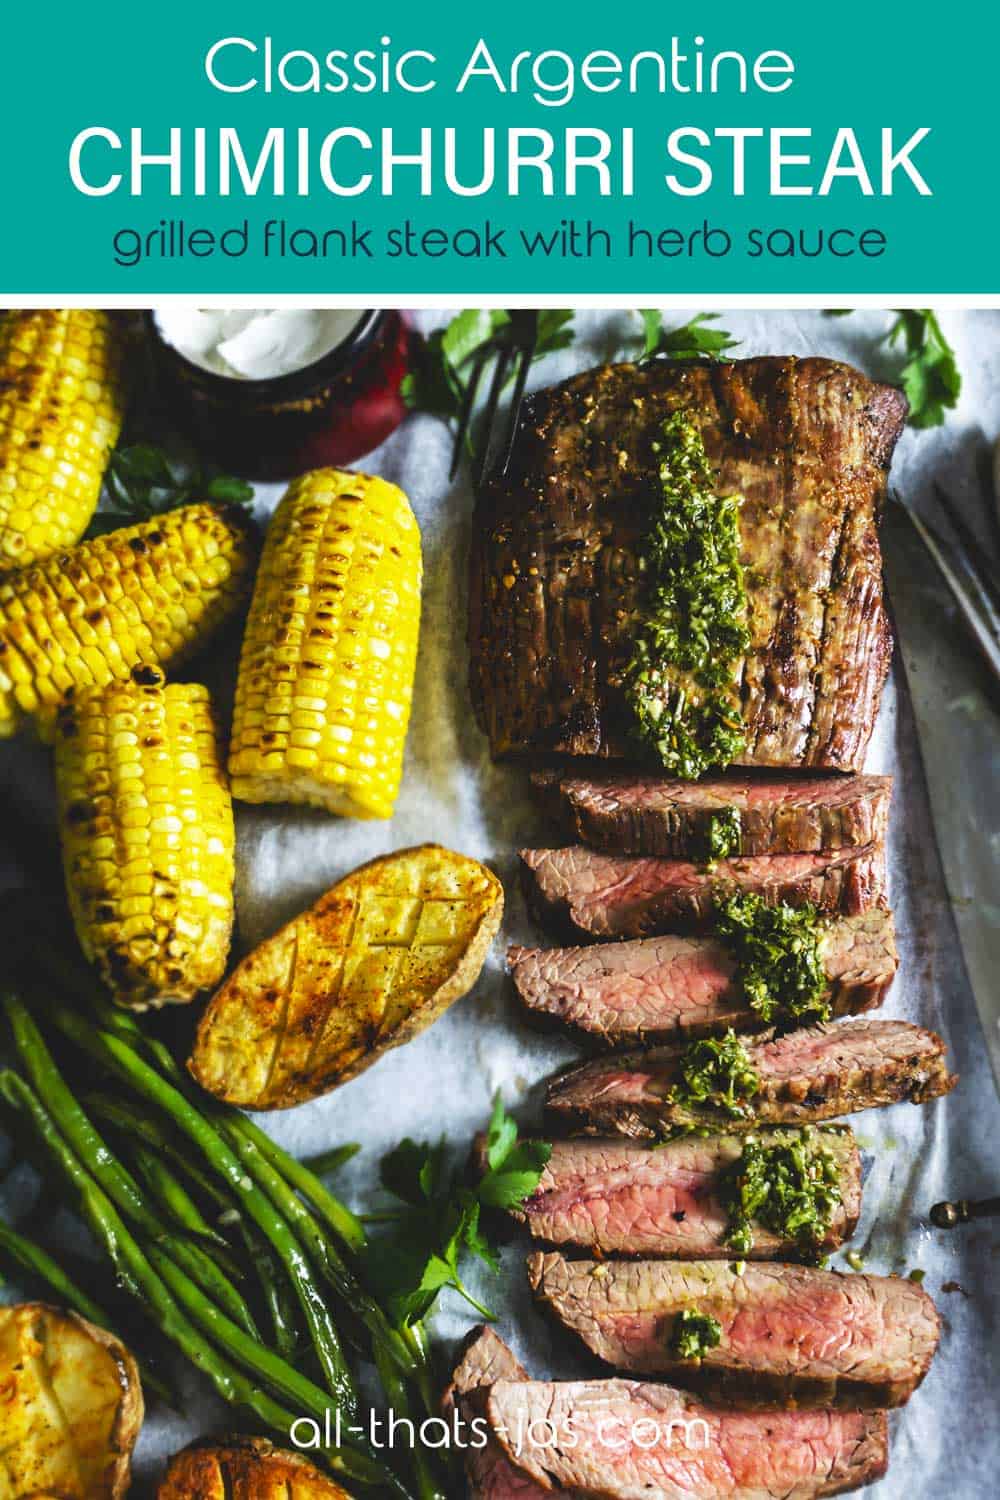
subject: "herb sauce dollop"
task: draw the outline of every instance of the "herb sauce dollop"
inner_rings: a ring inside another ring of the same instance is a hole
[[[760,1080],[745,1046],[731,1027],[722,1038],[705,1038],[692,1041],[684,1050],[679,1063],[680,1080],[671,1089],[672,1102],[714,1108],[733,1118],[744,1118],[753,1113],[749,1102],[760,1090]]]
[[[722,1330],[720,1323],[712,1315],[703,1313],[696,1308],[683,1308],[675,1319],[671,1333],[670,1348],[680,1358],[686,1360],[700,1359],[708,1349],[718,1347],[721,1342]]]
[[[661,440],[653,446],[659,460],[659,502],[639,560],[646,577],[644,616],[635,635],[632,656],[625,672],[625,688],[639,740],[654,752],[665,769],[683,779],[695,779],[712,767],[729,765],[746,746],[734,668],[749,648],[746,587],[740,559],[739,497],[714,494],[715,479],[698,426],[681,410],[664,422]]]
[[[741,1255],[748,1255],[754,1246],[753,1227],[755,1222],[808,1250],[821,1244],[829,1228],[835,1208],[842,1201],[837,1168],[832,1152],[823,1147],[819,1134],[807,1126],[796,1137],[765,1145],[757,1137],[746,1137],[741,1155],[724,1174],[720,1194],[729,1222],[724,1243]]]
[[[822,956],[823,924],[815,907],[808,903],[794,909],[785,902],[771,907],[756,892],[735,892],[717,901],[717,934],[736,961],[738,981],[750,1007],[767,1023],[783,1027],[811,1025],[831,1019],[830,988]]]
[[[706,851],[706,861],[709,867],[740,853],[742,845],[742,820],[739,808],[732,806],[711,813],[707,821],[705,839]]]

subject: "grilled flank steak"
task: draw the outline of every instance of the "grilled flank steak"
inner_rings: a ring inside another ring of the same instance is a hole
[[[740,1045],[757,1087],[737,1095],[742,1124],[803,1124],[906,1100],[921,1104],[950,1091],[958,1079],[949,1073],[942,1039],[935,1033],[904,1021],[878,1018],[859,1018],[797,1030],[778,1037],[748,1038]],[[608,1056],[559,1074],[549,1085],[546,1100],[547,1122],[558,1128],[598,1135],[620,1134],[635,1139],[655,1139],[674,1128],[725,1123],[729,1106],[689,1097],[684,1090],[682,1045]]]
[[[560,928],[579,931],[601,938],[641,937],[657,933],[709,927],[720,895],[733,891],[759,893],[768,905],[812,903],[820,912],[847,915],[867,911],[885,902],[885,857],[881,844],[827,854],[772,855],[723,860],[710,869],[694,862],[598,853],[578,844],[564,848],[520,851],[530,904],[540,919]]]
[[[640,564],[657,483],[656,443],[670,414],[685,411],[700,430],[720,495],[741,495],[739,552],[749,600],[750,648],[739,667],[739,707],[746,747],[738,763],[772,767],[861,768],[891,655],[876,525],[889,464],[907,412],[903,395],[845,365],[818,358],[771,357],[720,363],[658,361],[600,367],[536,394],[524,404],[508,477],[484,488],[478,500],[471,558],[469,638],[472,700],[494,756],[554,754],[618,757],[635,753],[624,680],[643,612],[643,575]]]
[[[739,1273],[725,1261],[572,1261],[557,1253],[534,1253],[528,1260],[529,1279],[537,1299],[596,1356],[619,1371],[643,1377],[666,1377],[718,1397],[742,1403],[877,1408],[903,1405],[926,1374],[938,1345],[940,1320],[930,1296],[907,1278],[837,1273],[812,1267],[749,1262]],[[678,1316],[691,1307],[718,1320],[721,1341],[694,1359],[682,1359],[673,1347]]]
[[[725,1171],[742,1156],[743,1138],[733,1134],[680,1137],[652,1150],[646,1145],[618,1139],[556,1141],[536,1192],[526,1200],[519,1215],[534,1238],[555,1245],[572,1245],[598,1253],[693,1258],[733,1258],[724,1241],[730,1222],[721,1196]],[[824,1251],[836,1248],[854,1231],[861,1205],[860,1161],[852,1132],[844,1127],[821,1131],[822,1145],[834,1160],[841,1199],[817,1248]],[[753,1259],[796,1258],[802,1247],[779,1233],[755,1224],[751,1255]],[[764,1143],[778,1143],[797,1137],[797,1131],[762,1130],[758,1136]]]
[[[454,1422],[456,1414],[464,1424],[483,1419],[484,1397],[488,1386],[501,1379],[528,1380],[527,1373],[501,1338],[489,1326],[481,1325],[470,1332],[458,1352],[458,1360],[442,1402],[442,1413],[447,1421]],[[495,1436],[489,1435],[480,1447],[469,1441],[464,1450],[464,1462],[470,1500],[570,1500],[565,1493],[543,1488],[514,1465],[504,1452]]]
[[[728,772],[690,782],[639,771],[617,771],[606,767],[585,772],[538,771],[531,778],[536,795],[567,838],[603,851],[704,861],[729,825],[732,830],[731,852],[750,855],[799,853],[863,847],[884,837],[892,786],[891,776],[798,776]]]
[[[763,1412],[731,1411],[706,1406],[695,1397],[667,1385],[621,1380],[563,1382],[500,1380],[485,1390],[483,1409],[491,1430],[514,1465],[547,1490],[567,1491],[594,1500],[794,1500],[809,1500],[854,1489],[884,1474],[889,1454],[885,1412],[819,1410]]]
[[[736,963],[724,944],[713,936],[664,936],[567,948],[535,949],[511,947],[507,962],[521,1001],[533,1016],[568,1025],[606,1042],[655,1042],[717,1034],[731,1026],[746,1032],[764,1027],[760,1016],[751,1009],[735,981]],[[838,919],[820,934],[820,951],[829,986],[828,999],[833,1015],[855,1014],[880,1004],[899,964],[891,913],[878,908],[862,914]]]

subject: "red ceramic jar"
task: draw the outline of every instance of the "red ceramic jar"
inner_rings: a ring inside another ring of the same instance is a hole
[[[215,373],[192,362],[164,339],[152,312],[145,317],[158,371],[172,415],[205,456],[230,472],[257,479],[283,479],[320,466],[348,466],[383,442],[407,412],[399,388],[408,368],[410,333],[402,316],[395,310],[365,310],[348,336],[317,361],[290,373],[267,379],[243,379]]]

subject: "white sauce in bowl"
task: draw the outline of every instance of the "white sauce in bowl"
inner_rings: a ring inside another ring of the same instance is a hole
[[[155,322],[162,338],[192,364],[218,375],[241,380],[263,380],[290,374],[319,360],[349,337],[363,315],[356,309],[205,310],[188,307],[166,307],[155,312]]]

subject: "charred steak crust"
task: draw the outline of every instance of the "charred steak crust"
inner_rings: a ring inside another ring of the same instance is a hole
[[[710,936],[662,936],[565,948],[533,949],[512,945],[507,954],[508,965],[517,993],[528,1014],[544,1023],[569,1026],[604,1045],[627,1042],[653,1043],[718,1034],[731,1027],[744,1032],[766,1029],[758,1013],[750,1009],[734,983],[735,965],[722,943]],[[830,986],[829,1001],[834,1016],[857,1014],[880,1004],[899,964],[891,912],[879,909],[834,921],[822,936],[821,949]]]
[[[825,854],[773,855],[742,857],[721,861],[710,870],[693,862],[600,853],[582,845],[520,851],[528,903],[537,919],[558,931],[581,932],[603,938],[634,938],[665,932],[703,929],[711,923],[719,893],[735,889],[757,892],[772,905],[783,901],[795,907],[811,901],[822,913],[851,915],[885,904],[885,848],[880,844]]]
[[[736,1133],[707,1136],[684,1136],[665,1143],[656,1150],[627,1140],[578,1138],[555,1141],[538,1187],[515,1216],[523,1221],[534,1238],[552,1245],[573,1245],[596,1254],[732,1260],[732,1253],[723,1243],[729,1221],[719,1196],[720,1175],[742,1154],[743,1141]],[[845,1126],[823,1130],[823,1143],[836,1161],[841,1197],[820,1250],[831,1251],[848,1239],[857,1225],[861,1206],[861,1163],[853,1133]],[[751,1259],[802,1259],[801,1247],[756,1224]],[[788,1131],[764,1129],[757,1133],[767,1143],[787,1139]]]
[[[457,1414],[466,1425],[485,1418],[485,1397],[488,1387],[498,1379],[527,1380],[528,1375],[508,1347],[491,1328],[481,1325],[472,1330],[458,1350],[452,1379],[442,1398],[442,1414],[450,1424]],[[544,1489],[511,1462],[494,1436],[487,1436],[484,1446],[473,1446],[471,1432],[464,1434],[466,1443],[464,1461],[470,1500],[560,1500],[560,1493]]]
[[[542,1306],[580,1339],[595,1356],[617,1370],[642,1377],[665,1377],[721,1400],[756,1405],[829,1406],[874,1409],[903,1405],[926,1375],[938,1345],[941,1321],[929,1294],[907,1278],[837,1273],[817,1268],[756,1262],[737,1273],[723,1261],[572,1261],[557,1253],[535,1253],[527,1259],[529,1283]],[[671,1337],[676,1315],[691,1305],[719,1320],[722,1340],[696,1360],[681,1360],[672,1352]]]
[[[908,410],[903,395],[842,364],[819,358],[768,357],[739,361],[606,365],[536,394],[524,404],[509,477],[484,489],[477,502],[470,562],[470,683],[473,706],[495,757],[544,753],[616,757],[629,753],[630,715],[621,689],[641,593],[637,561],[655,470],[652,446],[667,415],[683,407],[697,419],[722,492],[741,494],[742,557],[748,586],[752,648],[742,668],[741,697],[747,744],[744,764],[853,770],[862,766],[892,651],[884,603],[877,526],[889,463]]]
[[[901,1020],[860,1018],[793,1031],[777,1038],[746,1039],[744,1045],[760,1081],[760,1090],[750,1102],[750,1114],[733,1128],[772,1124],[801,1125],[907,1100],[920,1104],[951,1091],[958,1079],[948,1071],[944,1042],[936,1033]],[[636,1053],[614,1054],[560,1073],[548,1084],[545,1122],[550,1129],[597,1135],[620,1134],[633,1139],[657,1139],[674,1127],[720,1123],[720,1111],[672,1099],[679,1080],[683,1046],[673,1045]]]
[[[487,1389],[485,1408],[489,1424],[511,1461],[544,1488],[555,1488],[595,1500],[783,1500],[811,1500],[853,1489],[880,1478],[889,1459],[886,1412],[816,1410],[812,1411],[738,1412],[703,1405],[696,1397],[667,1385],[612,1379],[578,1382],[498,1381]]]
[[[862,847],[884,840],[893,778],[886,776],[782,776],[760,773],[755,776],[732,772],[691,782],[656,777],[653,773],[613,771],[606,768],[575,775],[554,770],[535,771],[530,779],[540,802],[567,838],[603,851],[683,859],[704,860],[714,816],[733,808],[739,813],[742,855],[816,852]]]

